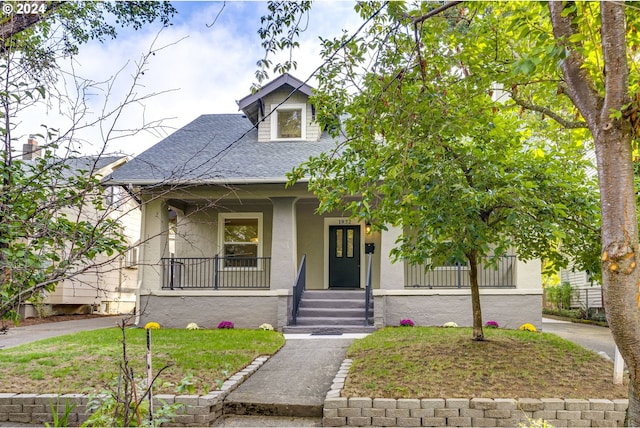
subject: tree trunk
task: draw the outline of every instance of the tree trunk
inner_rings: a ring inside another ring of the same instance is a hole
[[[478,266],[477,255],[475,251],[468,253],[467,256],[469,262],[470,270],[469,274],[473,317],[473,333],[472,340],[477,341],[484,341],[483,329],[483,325],[481,309],[478,276]]]
[[[636,199],[633,176],[631,124],[625,119],[614,119],[611,113],[623,111],[630,99],[628,76],[625,8],[623,3],[602,1],[600,5],[601,35],[604,70],[602,75],[605,86],[604,94],[598,93],[590,76],[583,66],[584,61],[580,53],[579,41],[573,43],[572,38],[578,29],[573,24],[577,12],[570,2],[549,2],[553,31],[558,44],[566,47],[570,55],[561,63],[562,73],[567,86],[567,93],[586,121],[594,139],[598,171],[602,216],[602,273],[604,304],[609,325],[616,344],[629,370],[630,383],[629,392],[629,406],[626,423],[631,426],[640,426],[640,400],[638,396],[640,389],[640,303],[638,261],[638,226],[636,212]]]

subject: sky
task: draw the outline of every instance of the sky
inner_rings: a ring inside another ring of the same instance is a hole
[[[99,117],[102,110],[112,110],[121,103],[132,86],[132,75],[143,54],[153,46],[155,51],[133,91],[140,96],[157,94],[127,107],[118,120],[119,138],[110,138],[105,152],[136,155],[201,115],[215,113],[238,113],[236,101],[250,94],[251,85],[255,82],[256,62],[265,55],[258,32],[261,17],[267,13],[267,3],[263,1],[231,1],[221,2],[207,1],[173,2],[178,12],[169,27],[162,29],[160,25],[151,24],[138,31],[120,30],[118,38],[101,43],[93,42],[80,46],[79,54],[70,61],[62,63],[63,67],[84,79],[99,82],[115,79],[109,90],[103,85],[91,90],[84,98],[89,109],[82,123],[89,123]],[[327,38],[340,35],[343,28],[353,33],[362,22],[353,9],[354,1],[314,1],[306,31],[302,33],[299,48],[295,50],[293,59],[297,61],[299,67],[289,73],[304,81],[321,65],[319,36]],[[46,109],[30,109],[19,117],[18,133],[25,142],[28,134],[41,132],[37,125],[43,124],[62,130],[69,128],[69,121],[58,114],[59,107]],[[101,121],[101,126],[91,126],[78,132],[75,137],[85,141],[79,151],[86,154],[94,154],[99,150],[112,121]],[[130,136],[132,130],[139,129],[143,123],[155,123],[162,126]],[[76,91],[74,82],[69,78],[66,83],[66,90],[73,95]],[[270,78],[276,77],[271,71]]]

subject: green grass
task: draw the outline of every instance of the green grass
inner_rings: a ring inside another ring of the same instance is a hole
[[[486,341],[478,342],[471,341],[472,329],[427,327],[401,328],[386,328],[353,343],[346,356],[354,360],[343,392],[343,396],[358,396],[392,398],[432,398],[451,397],[522,398],[526,397],[589,398],[626,398],[628,387],[612,384],[613,364],[592,352],[552,334],[499,329],[484,329]]]
[[[43,393],[69,393],[88,392],[101,389],[117,377],[122,356],[122,332],[118,327],[84,332],[48,339],[17,347],[0,350],[0,392]],[[225,330],[182,330],[162,329],[152,331],[152,352],[154,373],[166,365],[172,366],[163,372],[157,385],[167,382],[178,384],[188,373],[193,375],[197,393],[216,389],[216,380],[223,380],[252,362],[257,356],[274,354],[284,343],[282,334],[272,331],[235,329]],[[146,334],[144,329],[126,329],[129,360],[137,376],[146,375]],[[164,387],[157,392],[163,393],[173,393],[173,387]]]

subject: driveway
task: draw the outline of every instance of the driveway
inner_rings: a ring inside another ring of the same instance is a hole
[[[542,331],[546,333],[553,333],[563,338],[573,342],[593,351],[606,354],[610,359],[614,359],[615,344],[609,328],[595,325],[575,323],[546,318],[542,319]]]
[[[103,328],[114,327],[119,324],[124,317],[132,317],[128,315],[126,316],[109,316],[96,318],[68,321],[54,322],[22,327],[10,327],[6,334],[0,334],[0,349],[7,348],[48,338],[88,330],[93,330]]]

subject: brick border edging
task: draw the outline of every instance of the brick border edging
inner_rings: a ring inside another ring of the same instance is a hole
[[[89,400],[89,396],[84,394],[36,394],[0,393],[0,422],[8,422],[41,424],[54,422],[51,412],[54,405],[59,415],[63,414],[66,402],[76,406],[69,415],[68,422],[71,426],[79,426],[87,419],[86,406]],[[184,404],[184,412],[176,416],[168,426],[209,426],[222,415],[223,401],[229,393],[233,391],[247,378],[252,374],[268,360],[269,356],[259,356],[243,369],[232,376],[224,382],[219,390],[213,391],[206,395],[183,395],[161,394],[154,395],[154,405],[161,406],[163,402],[168,404],[179,403]]]
[[[345,359],[336,375],[324,401],[323,418],[323,426],[389,426],[414,427],[440,426],[507,427],[518,426],[521,422],[528,423],[527,419],[543,419],[556,427],[619,427],[623,426],[629,400],[581,399],[534,398],[508,399],[474,398],[470,399],[455,398],[419,399],[401,399],[354,397],[341,397],[341,391],[353,360]]]

